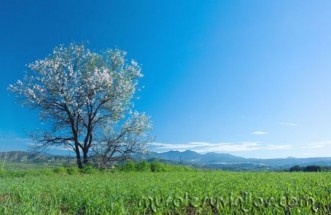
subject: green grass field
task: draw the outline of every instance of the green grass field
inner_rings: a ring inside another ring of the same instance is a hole
[[[24,174],[1,176],[0,181],[0,214],[314,214],[331,214],[331,173],[324,172],[318,173],[268,173],[205,171],[168,172],[109,172],[86,174],[77,173],[73,174],[48,172],[44,170],[43,174]]]

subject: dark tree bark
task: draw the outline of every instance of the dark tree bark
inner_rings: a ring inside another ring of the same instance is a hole
[[[76,159],[77,167],[81,169],[82,167],[83,169],[83,164],[82,164],[80,152],[78,148],[75,150],[76,155]]]

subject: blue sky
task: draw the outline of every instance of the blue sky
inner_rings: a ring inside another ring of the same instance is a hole
[[[22,149],[31,142],[26,133],[39,127],[38,113],[22,108],[5,88],[23,77],[27,69],[25,65],[48,55],[54,46],[74,42],[87,42],[90,49],[98,51],[110,48],[118,48],[128,51],[128,57],[137,60],[142,67],[144,76],[140,83],[145,87],[141,93],[141,99],[135,103],[138,110],[147,112],[152,118],[156,140],[152,148],[159,151],[192,149],[201,152],[223,152],[248,157],[268,158],[292,156],[296,157],[331,156],[331,1],[325,1],[224,1],[172,0],[168,1],[154,0],[137,1],[133,0],[115,1],[51,1],[39,0],[31,1],[3,0],[0,9],[0,38],[1,42],[0,55],[0,70],[2,76],[0,80],[0,150]]]

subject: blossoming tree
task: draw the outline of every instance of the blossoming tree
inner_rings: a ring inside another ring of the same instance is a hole
[[[24,105],[39,111],[41,120],[46,122],[47,129],[37,132],[33,136],[36,141],[34,147],[38,149],[59,147],[72,149],[75,153],[78,167],[81,168],[89,163],[89,156],[93,155],[94,159],[101,168],[120,160],[126,159],[134,153],[140,153],[146,151],[146,145],[151,139],[149,132],[151,128],[151,124],[147,115],[133,111],[133,98],[138,86],[138,79],[142,77],[141,69],[135,61],[128,62],[125,58],[126,52],[119,50],[108,50],[102,53],[96,53],[89,50],[83,45],[71,44],[67,47],[62,45],[55,48],[52,53],[44,59],[36,61],[28,65],[29,71],[22,81],[18,80],[16,84],[9,86],[9,90],[17,95],[20,102]]]

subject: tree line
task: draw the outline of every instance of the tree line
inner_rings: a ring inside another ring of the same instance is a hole
[[[301,166],[297,165],[292,167],[288,170],[291,172],[318,172],[327,171],[331,171],[331,167],[329,166],[310,165],[306,166]]]

